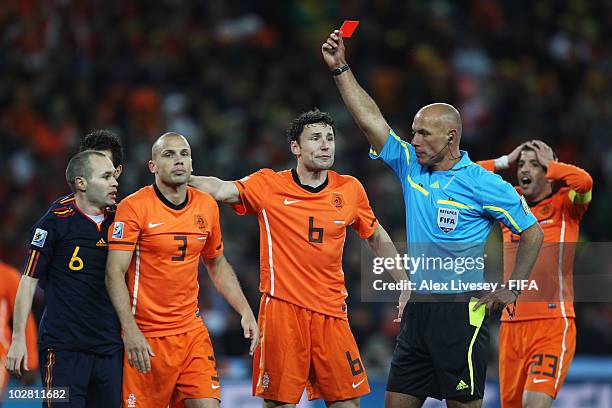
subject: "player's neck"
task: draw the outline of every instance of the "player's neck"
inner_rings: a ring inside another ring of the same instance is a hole
[[[545,199],[551,195],[552,195],[552,187],[551,183],[547,183],[547,184],[546,188],[542,188],[537,194],[528,195],[524,195],[527,202],[531,205],[536,204]]]
[[[323,184],[327,178],[327,170],[317,170],[313,171],[306,168],[298,163],[296,170],[299,179],[301,184],[316,188]]]
[[[89,216],[98,216],[104,214],[105,207],[100,208],[100,207],[90,202],[86,197],[82,195],[77,193],[75,196],[75,201],[76,205],[81,212]]]
[[[166,199],[175,205],[179,205],[185,202],[187,194],[187,184],[176,185],[169,185],[165,184],[159,180],[156,180],[156,185],[158,189]]]

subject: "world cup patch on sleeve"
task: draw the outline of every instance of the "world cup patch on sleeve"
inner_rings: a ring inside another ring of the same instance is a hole
[[[36,228],[31,244],[37,246],[41,248],[43,247],[48,233],[47,231],[39,228]]]
[[[122,222],[115,222],[114,225],[113,229],[112,238],[117,239],[122,239],[123,237],[124,227],[124,223]]]

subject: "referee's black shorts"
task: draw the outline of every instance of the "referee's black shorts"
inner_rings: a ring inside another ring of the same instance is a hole
[[[423,296],[413,295],[414,299],[406,305],[403,315],[400,332],[397,338],[387,385],[387,391],[407,394],[421,398],[429,397],[462,401],[483,399],[489,339],[488,324],[483,305],[476,313],[471,311],[470,303],[474,305],[480,294],[470,293],[450,301],[443,297],[432,302],[434,295],[428,295],[429,302],[423,302]]]

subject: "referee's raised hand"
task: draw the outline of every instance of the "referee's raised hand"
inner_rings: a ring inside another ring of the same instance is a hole
[[[501,288],[488,293],[484,296],[480,298],[473,308],[473,311],[475,311],[483,305],[489,310],[497,310],[502,308],[516,301],[517,297],[516,293],[506,288]]]
[[[342,38],[340,30],[335,30],[322,45],[322,52],[323,58],[325,62],[328,66],[332,70],[346,65],[345,52],[345,47]]]

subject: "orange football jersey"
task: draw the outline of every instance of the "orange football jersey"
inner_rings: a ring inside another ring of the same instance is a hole
[[[339,174],[328,170],[328,178],[321,186],[314,188],[301,184],[295,170],[276,172],[269,169],[263,169],[234,183],[239,189],[242,205],[233,206],[238,214],[257,214],[260,228],[260,291],[283,300],[316,312],[342,318],[347,316],[345,300],[347,296],[342,265],[342,258],[347,226],[351,227],[363,238],[369,238],[378,226],[364,189],[360,182],[353,177]]]
[[[114,224],[109,230],[109,250],[133,250],[134,254],[127,273],[127,281],[133,314],[139,327],[146,337],[158,337],[179,334],[195,329],[202,324],[198,314],[198,267],[200,256],[206,259],[216,258],[222,254],[223,246],[217,202],[209,195],[189,187],[187,191],[187,199],[183,204],[175,205],[166,199],[153,184],[143,188],[127,197],[118,205]]]
[[[560,188],[554,194],[529,207],[544,231],[544,241],[529,279],[535,281],[539,290],[523,291],[519,299],[514,320],[528,320],[544,318],[575,317],[573,302],[574,293],[573,286],[573,278],[575,247],[579,236],[579,222],[586,211],[591,200],[592,179],[586,171],[575,166],[551,161],[547,170],[546,179],[563,182],[568,186]],[[502,225],[504,244],[504,281],[508,280],[513,270],[520,237]],[[478,162],[488,170],[493,171],[493,160]],[[502,314],[502,320],[510,321],[508,314],[505,310]],[[520,188],[516,187],[518,193],[522,194]]]

